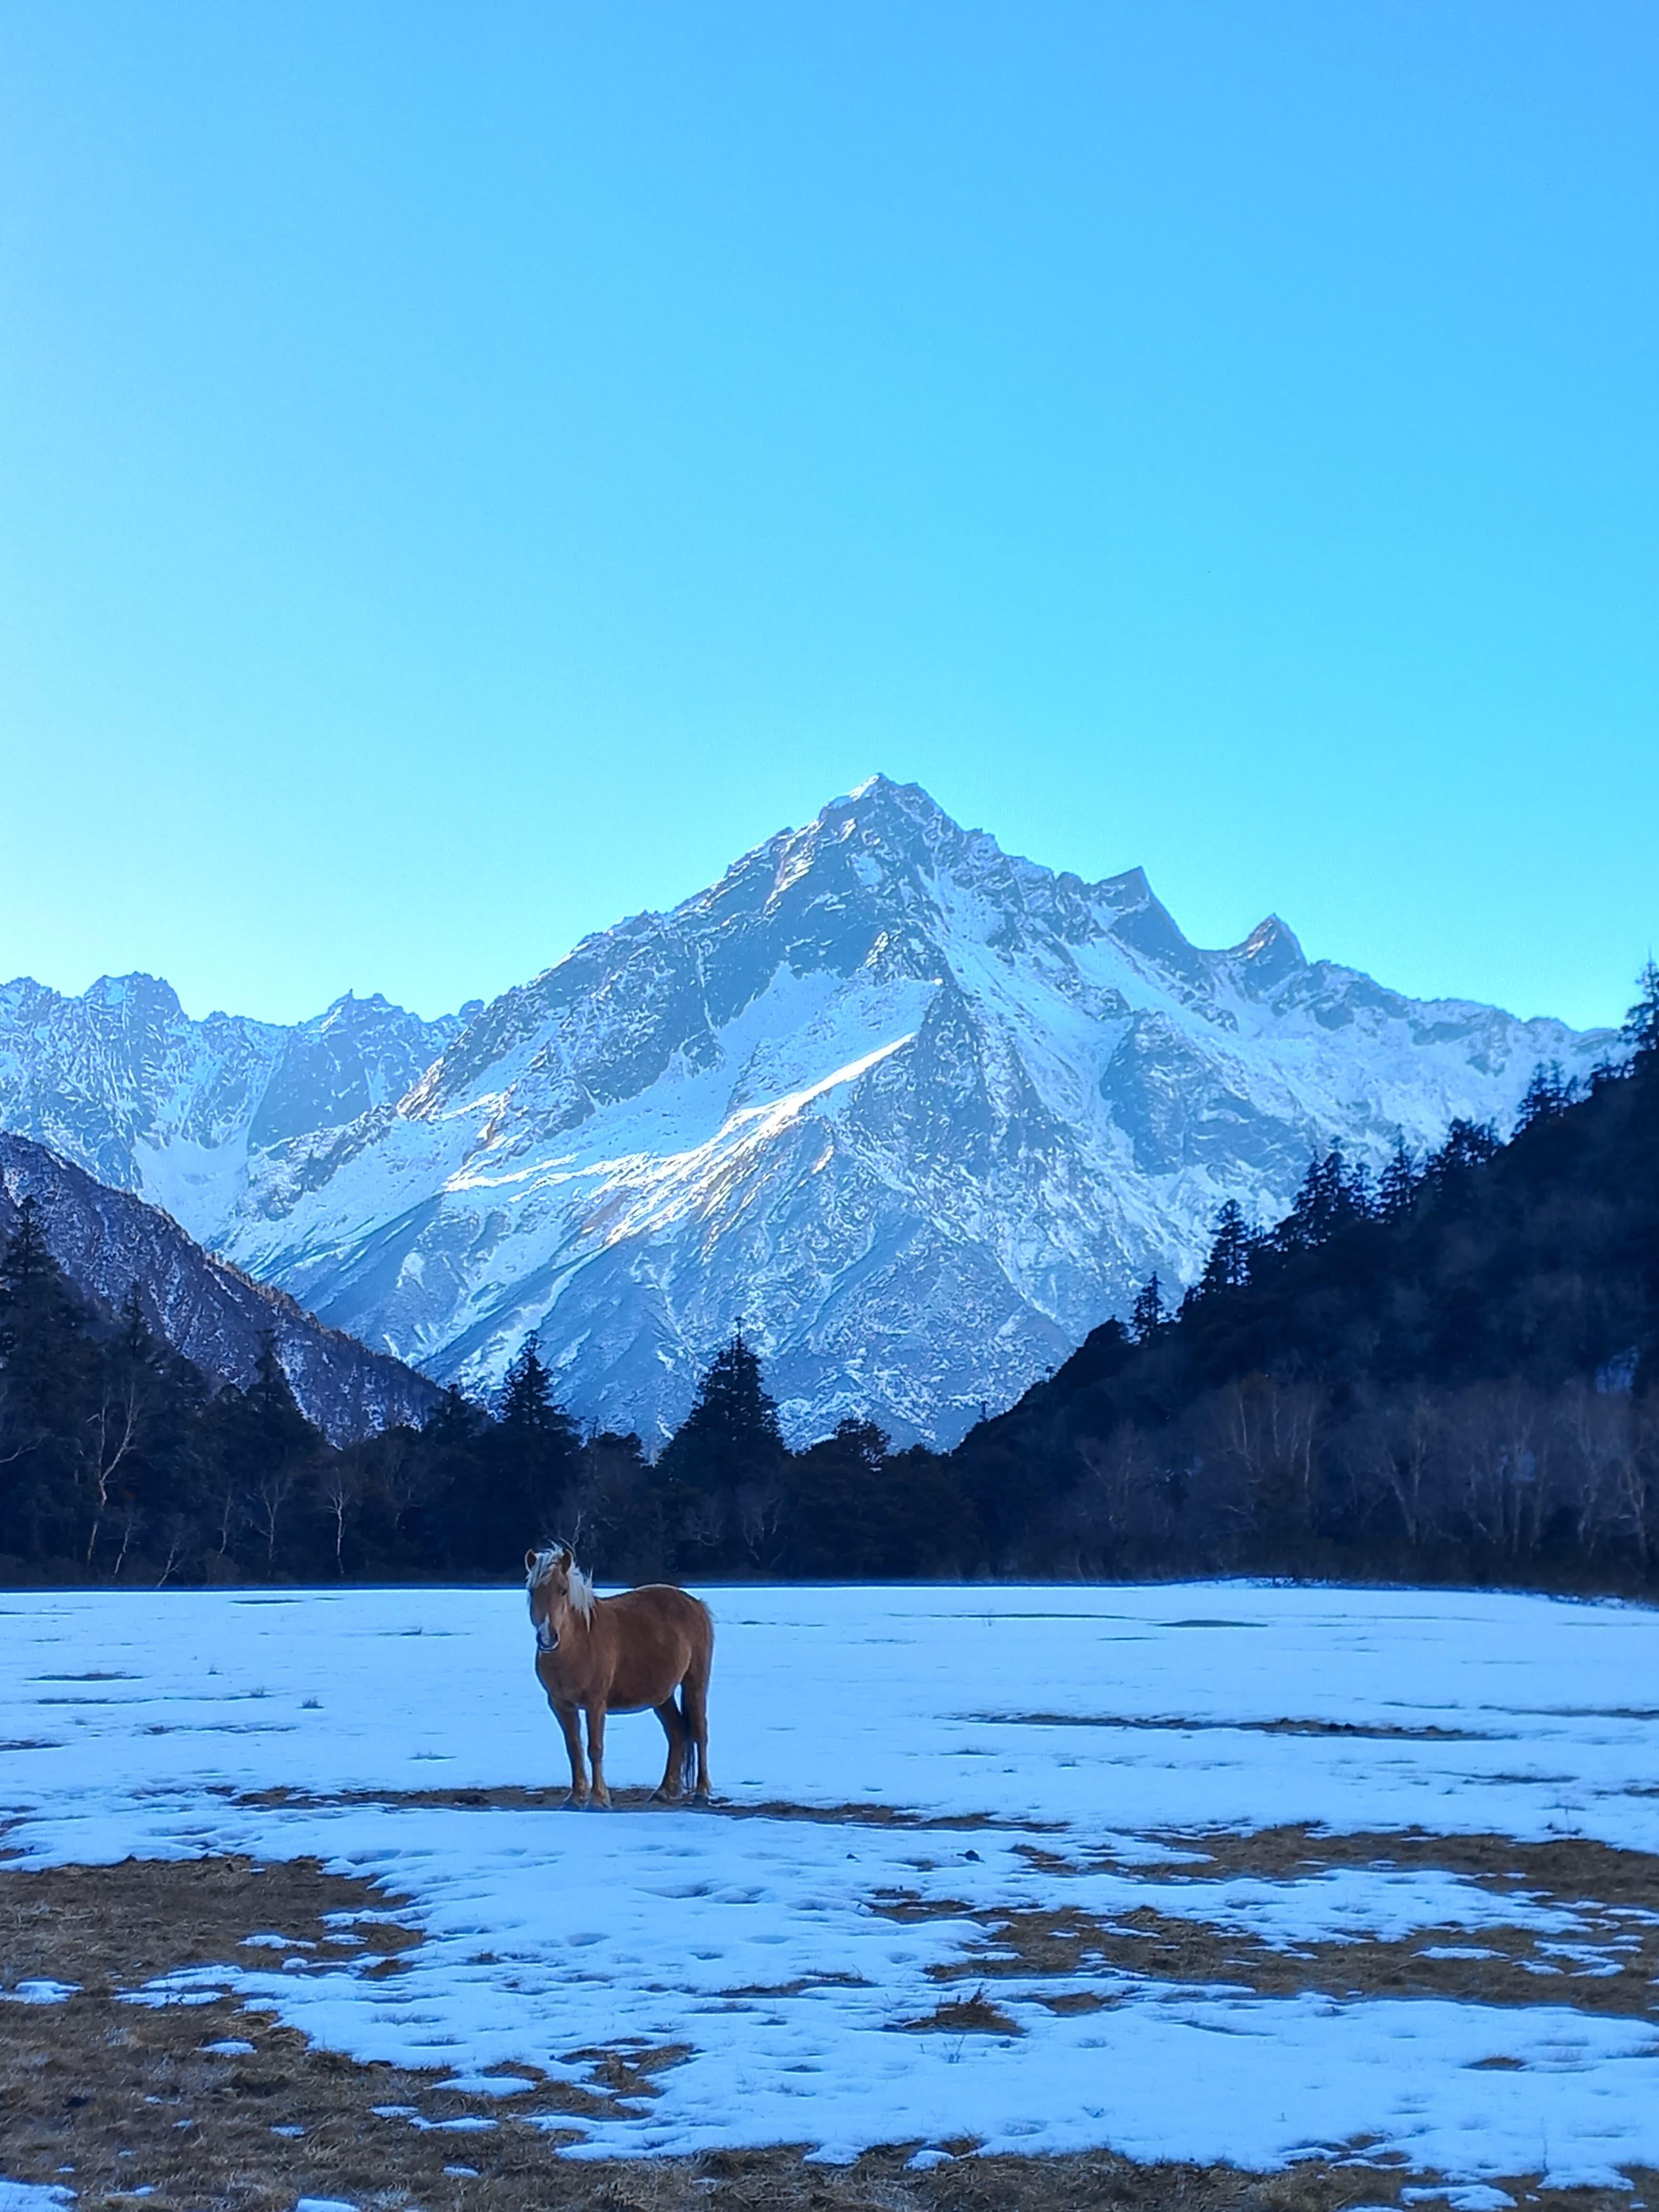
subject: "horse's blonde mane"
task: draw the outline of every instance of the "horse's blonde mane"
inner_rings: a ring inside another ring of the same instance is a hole
[[[597,1600],[593,1584],[588,1575],[574,1565],[574,1559],[568,1575],[568,1598],[573,1608],[584,1621],[591,1620]],[[565,1547],[555,1547],[538,1551],[527,1577],[527,1586],[533,1590],[547,1579]]]

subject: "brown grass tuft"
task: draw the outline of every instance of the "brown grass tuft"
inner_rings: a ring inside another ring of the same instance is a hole
[[[1016,2021],[988,1997],[982,1983],[966,1996],[942,2000],[931,2014],[897,2025],[904,2033],[982,2033],[1016,2038],[1024,2033]]]

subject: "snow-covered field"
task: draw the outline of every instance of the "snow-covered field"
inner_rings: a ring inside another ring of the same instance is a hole
[[[0,1596],[0,1754],[7,1856],[31,1866],[239,1851],[272,1860],[309,1855],[384,1883],[425,1939],[391,1978],[321,1954],[189,1972],[151,1990],[155,1999],[230,1989],[333,2050],[425,2069],[471,2090],[480,2123],[510,2082],[587,2079],[594,2048],[687,2047],[643,2097],[585,2124],[584,2151],[609,2155],[795,2142],[836,2160],[884,2142],[1037,2152],[1106,2146],[1130,2154],[1272,2166],[1309,2153],[1400,2159],[1443,2179],[1538,2172],[1566,2185],[1659,2164],[1659,1990],[1618,2011],[1590,1999],[1648,1942],[1659,1910],[1550,1888],[1470,1840],[1578,1838],[1659,1858],[1659,1614],[1504,1595],[1188,1585],[1143,1588],[718,1590],[712,1757],[717,1808],[580,1814],[460,1800],[465,1793],[563,1784],[562,1747],[534,1684],[523,1599],[510,1590]],[[1528,2002],[1362,1993],[1376,1946],[1417,1946],[1424,1960],[1513,1959],[1522,1943]],[[1153,1925],[1277,1962],[1267,1989],[1233,1973],[1178,1978],[1089,1946],[1089,1932]],[[607,1753],[612,1786],[655,1784],[662,1737],[650,1716],[612,1723]],[[1316,1835],[1251,1869],[1249,1837],[1293,1826]],[[1435,1855],[1343,1844],[1415,1830],[1449,1840]],[[976,2030],[947,2011],[983,1984],[988,2025]],[[1024,1956],[1018,1930],[1042,1925],[1050,1948]],[[1355,1995],[1329,1966],[1353,1960]]]

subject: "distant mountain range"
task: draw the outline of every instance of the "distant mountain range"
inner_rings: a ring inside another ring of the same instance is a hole
[[[293,1030],[219,1015],[192,1022],[164,982],[107,978],[76,1000],[23,981],[0,988],[0,1122],[168,1211],[194,1237],[369,1345],[441,1379],[487,1390],[532,1328],[578,1414],[660,1439],[686,1407],[699,1366],[742,1316],[797,1439],[867,1414],[902,1441],[948,1442],[1061,1359],[1155,1267],[1176,1282],[1197,1270],[1222,1199],[1277,1219],[1314,1152],[1338,1140],[1357,1161],[1437,1142],[1454,1115],[1508,1122],[1540,1059],[1584,1071],[1609,1040],[1463,1001],[1411,1001],[1346,967],[1309,961],[1276,917],[1227,951],[1193,947],[1136,870],[1093,884],[1004,854],[989,836],[958,828],[921,789],[879,778],[744,857],[708,891],[592,936],[532,982],[431,1024],[376,999],[347,999]]]
[[[251,1384],[263,1343],[269,1336],[301,1410],[333,1443],[344,1444],[399,1423],[419,1424],[441,1395],[430,1379],[319,1322],[285,1293],[258,1283],[198,1247],[167,1213],[126,1191],[112,1189],[44,1146],[16,1135],[0,1133],[0,1243],[10,1240],[25,1201],[34,1200],[46,1246],[75,1290],[92,1310],[113,1321],[135,1291],[152,1334],[186,1356],[215,1386]]]

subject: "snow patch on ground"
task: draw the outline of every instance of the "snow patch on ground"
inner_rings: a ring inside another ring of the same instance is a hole
[[[712,1752],[724,1809],[587,1815],[411,1800],[562,1780],[516,1590],[14,1595],[0,1604],[0,1735],[42,1746],[10,1761],[9,1850],[24,1865],[226,1851],[308,1857],[384,1884],[422,1937],[391,1978],[315,1950],[160,1977],[146,2001],[199,2002],[223,1989],[349,2055],[434,2069],[488,2106],[506,2069],[583,2082],[593,2047],[689,2050],[643,2096],[586,2125],[585,2154],[664,2154],[788,2142],[836,2160],[880,2141],[1048,2153],[1106,2145],[1129,2154],[1273,2166],[1360,2141],[1460,2184],[1536,2170],[1565,2185],[1659,2161],[1659,2035],[1652,2021],[1577,2008],[1572,1974],[1599,1972],[1588,1905],[1426,1867],[1331,1864],[1274,1880],[1211,1873],[1188,1846],[1200,1833],[1301,1825],[1316,1831],[1571,1838],[1659,1853],[1659,1710],[1638,1693],[1659,1676],[1659,1616],[1635,1608],[1473,1593],[1340,1592],[1231,1584],[1137,1589],[741,1589],[711,1593],[720,1622]],[[1560,1960],[1532,2005],[1291,1994],[1171,1981],[1097,1962],[1078,1974],[1001,1972],[987,1986],[1005,2025],[974,2033],[932,2016],[972,1990],[998,1914],[1066,1911],[1107,1921],[1140,1910],[1285,1950],[1443,1931],[1534,1930]],[[612,1786],[655,1782],[661,1741],[649,1716],[611,1729]]]

